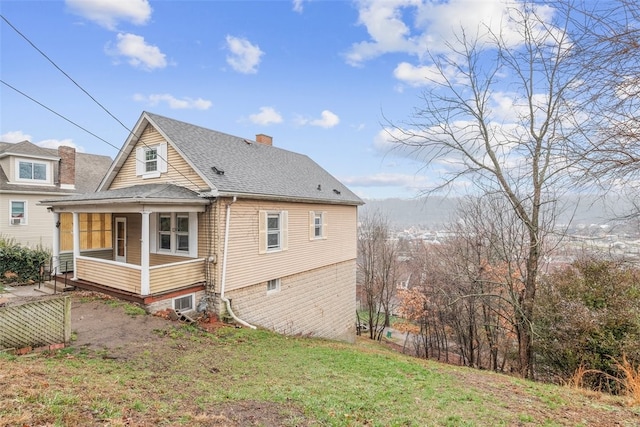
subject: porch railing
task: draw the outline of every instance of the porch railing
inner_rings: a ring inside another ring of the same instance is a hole
[[[77,271],[76,276],[80,279],[99,284],[105,286],[133,293],[140,294],[141,290],[141,267],[137,265],[123,263],[107,260],[82,256],[76,257],[76,265]]]
[[[141,295],[141,287],[142,269],[140,265],[128,264],[109,260],[81,256],[77,258],[77,278],[109,287]],[[168,291],[201,282],[205,280],[205,258],[189,260],[149,267],[149,280],[150,294],[154,294]]]
[[[205,280],[205,258],[197,259],[166,264],[150,267],[150,289],[152,294],[167,291],[172,289],[197,283]]]

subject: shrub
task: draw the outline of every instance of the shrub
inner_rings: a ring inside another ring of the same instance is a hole
[[[624,390],[620,386],[621,371],[617,362],[626,356],[631,364],[640,363],[640,271],[621,262],[591,258],[575,262],[571,267],[554,273],[543,279],[540,283],[536,322],[537,340],[536,347],[538,370],[547,379],[555,378],[567,382],[579,369],[589,374],[582,376],[583,386],[618,393]]]
[[[10,282],[25,283],[38,280],[40,276],[40,266],[49,260],[51,255],[47,250],[41,248],[31,249],[17,244],[14,239],[4,237],[0,235],[0,282]]]

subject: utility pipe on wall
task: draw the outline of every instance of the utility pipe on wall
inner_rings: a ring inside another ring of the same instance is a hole
[[[221,287],[220,296],[221,300],[225,302],[226,308],[229,313],[234,320],[244,326],[253,329],[257,329],[256,326],[250,324],[236,316],[231,307],[231,304],[229,299],[225,297],[226,273],[228,245],[231,205],[236,202],[237,198],[234,195],[232,202],[226,204],[225,232],[224,239],[223,259],[222,270]]]

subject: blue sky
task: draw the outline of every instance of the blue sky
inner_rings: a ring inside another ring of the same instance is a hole
[[[432,2],[428,0],[310,1],[189,1],[105,0],[21,1],[3,0],[0,4],[1,15],[128,128],[132,128],[143,110],[250,139],[260,132],[273,136],[275,146],[308,155],[363,198],[414,197],[438,179],[412,159],[389,153],[383,128],[385,117],[397,122],[409,118],[417,104],[431,69],[426,59],[426,51],[440,52],[456,27],[477,28],[480,22],[498,22],[506,7],[498,0]],[[14,143],[26,139],[43,146],[71,145],[84,152],[115,156],[129,132],[93,101],[2,19],[0,23],[0,78],[5,82],[107,141],[101,141],[0,83],[0,140]]]

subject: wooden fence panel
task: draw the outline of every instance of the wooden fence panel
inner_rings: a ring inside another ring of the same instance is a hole
[[[69,296],[20,303],[0,308],[0,349],[31,347],[38,347],[53,344],[70,342],[71,333],[71,301]]]

